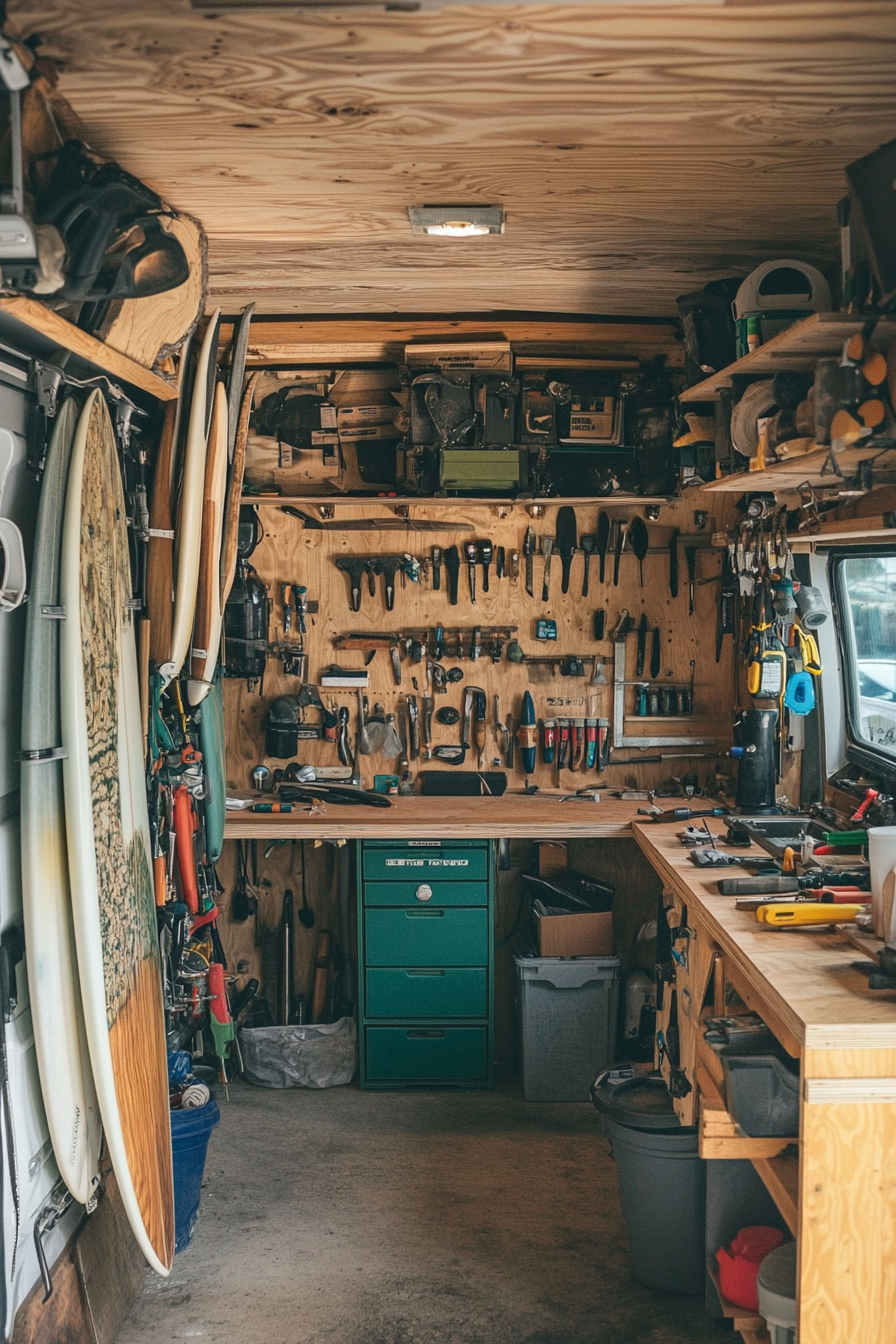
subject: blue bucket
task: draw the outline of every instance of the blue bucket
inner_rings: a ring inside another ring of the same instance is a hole
[[[198,1216],[201,1188],[204,1172],[208,1145],[212,1130],[219,1122],[219,1109],[213,1096],[203,1108],[171,1110],[170,1116],[171,1124],[175,1210],[175,1253],[181,1253],[190,1243]]]

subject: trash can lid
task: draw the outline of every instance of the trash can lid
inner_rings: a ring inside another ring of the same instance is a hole
[[[656,1073],[639,1073],[613,1081],[613,1070],[605,1070],[596,1078],[591,1090],[592,1101],[598,1111],[619,1124],[630,1128],[649,1131],[674,1129],[682,1133],[693,1132],[682,1127],[674,1109],[673,1099],[662,1077]]]
[[[763,1259],[759,1268],[757,1287],[760,1313],[773,1323],[786,1328],[795,1329],[797,1323],[796,1310],[796,1242],[789,1242],[772,1251]]]

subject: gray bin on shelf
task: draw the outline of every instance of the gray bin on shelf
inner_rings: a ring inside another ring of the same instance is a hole
[[[516,955],[523,1091],[526,1101],[587,1101],[595,1074],[612,1062],[616,1035],[620,961],[617,957],[550,958]]]

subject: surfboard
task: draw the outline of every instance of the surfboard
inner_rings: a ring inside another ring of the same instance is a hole
[[[224,514],[221,559],[221,599],[222,609],[226,605],[236,574],[238,551],[239,512],[244,478],[246,449],[249,427],[249,420],[254,402],[255,391],[260,375],[253,372],[248,380],[240,406],[237,430],[229,475],[227,500]]]
[[[205,801],[205,841],[207,858],[212,865],[219,859],[223,848],[226,813],[225,722],[221,679],[217,676],[202,704],[200,712],[199,739],[206,779],[207,795]]]
[[[160,665],[160,671],[165,684],[180,673],[189,650],[194,620],[199,573],[205,469],[214,389],[213,379],[221,309],[217,309],[210,320],[200,348],[194,382],[185,440],[183,471],[175,539],[176,563],[175,592],[170,663]]]
[[[228,460],[233,462],[242,400],[251,321],[256,305],[252,301],[243,311],[236,324],[231,344],[230,365],[227,384],[228,392]]]
[[[150,658],[158,667],[171,662],[174,576],[174,473],[180,434],[189,360],[190,339],[188,336],[182,349],[178,371],[178,398],[166,404],[161,435],[155,464],[149,508],[149,537],[146,566],[147,584],[147,612],[150,625]]]
[[[60,672],[64,794],[73,921],[86,1036],[106,1141],[129,1222],[148,1263],[163,1276],[169,1272],[174,1251],[174,1205],[164,1017],[140,724],[139,696],[124,495],[109,412],[98,390],[86,402],[75,433],[64,511],[60,591],[67,614],[60,633]]]
[[[223,382],[218,382],[215,389],[207,452],[203,497],[202,527],[198,581],[187,696],[190,705],[196,707],[205,699],[217,666],[223,621],[220,574],[223,519],[227,488],[227,441],[228,419],[226,391]]]
[[[68,398],[59,409],[47,457],[37,518],[26,626],[22,723],[21,809],[20,816],[23,912],[32,1022],[41,1088],[51,1142],[59,1171],[74,1199],[85,1205],[92,1201],[97,1184],[102,1128],[84,1028],[73,931],[63,793],[59,688],[59,569],[65,492],[78,413],[77,402]]]

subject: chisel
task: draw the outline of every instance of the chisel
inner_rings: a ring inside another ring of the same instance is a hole
[[[605,563],[609,542],[610,527],[609,516],[602,510],[598,515],[595,537],[595,549],[599,559],[599,580],[602,585],[605,581]]]
[[[673,598],[677,597],[679,588],[678,549],[679,528],[673,530],[669,542],[669,578],[670,594]]]
[[[549,600],[550,575],[551,561],[553,552],[554,540],[551,536],[543,536],[541,543],[544,561],[542,595],[542,602],[546,604]]]
[[[695,611],[696,558],[697,554],[697,548],[689,546],[685,548],[685,555],[688,573],[689,595],[689,615],[693,615]]]
[[[458,583],[460,567],[460,557],[457,545],[453,545],[444,552],[444,562],[448,578],[449,603],[453,606],[458,605]]]
[[[642,613],[638,624],[637,637],[636,677],[643,676],[645,663],[646,651],[646,643],[649,623],[646,613]]]
[[[653,679],[658,678],[661,668],[661,639],[659,627],[655,627],[652,633],[651,659],[650,662],[650,674]]]
[[[534,557],[536,541],[534,529],[530,526],[526,532],[524,540],[523,551],[525,562],[525,588],[528,596],[533,597],[534,571]]]
[[[618,587],[619,581],[620,563],[622,552],[624,548],[627,525],[623,520],[617,520],[616,525],[614,552],[613,585]]]

